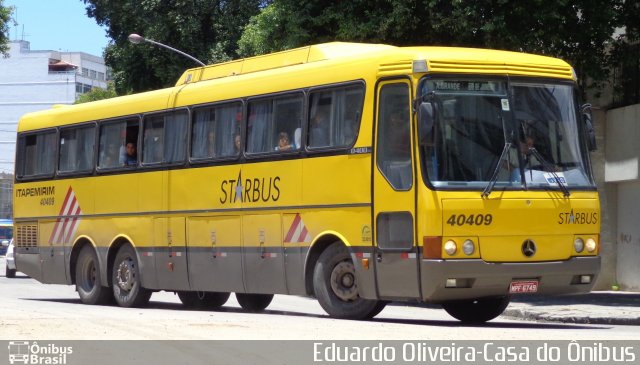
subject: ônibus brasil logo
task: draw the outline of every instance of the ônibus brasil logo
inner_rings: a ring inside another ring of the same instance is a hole
[[[73,350],[71,346],[64,347],[53,344],[40,345],[36,342],[24,341],[10,341],[8,346],[9,352],[9,363],[13,365],[14,364],[45,365],[49,364],[54,365],[62,365],[67,364],[68,356],[72,354]]]

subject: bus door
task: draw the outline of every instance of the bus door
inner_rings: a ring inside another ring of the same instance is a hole
[[[379,83],[377,94],[378,109],[375,136],[375,165],[373,169],[373,195],[374,255],[377,289],[379,297],[387,298],[400,297],[419,297],[419,258],[414,229],[416,219],[415,204],[416,190],[412,154],[411,93],[410,82],[403,80],[393,80]]]

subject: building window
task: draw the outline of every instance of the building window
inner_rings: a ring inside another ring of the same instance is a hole
[[[92,79],[97,79],[97,75],[95,74],[97,74],[95,70],[89,70],[89,77]]]
[[[97,75],[97,79],[100,81],[105,81],[105,74],[101,72],[98,72]]]
[[[82,76],[87,77],[89,76],[89,69],[83,67],[82,70]]]

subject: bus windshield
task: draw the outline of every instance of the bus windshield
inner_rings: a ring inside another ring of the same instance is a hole
[[[576,106],[573,88],[570,84],[511,81],[497,79],[428,79],[421,84],[421,95],[434,106],[435,114],[434,122],[429,131],[421,131],[421,153],[423,166],[430,184],[436,188],[460,188],[483,189],[490,183],[495,183],[495,188],[533,188],[558,189],[593,187],[582,142],[582,133],[577,124]]]

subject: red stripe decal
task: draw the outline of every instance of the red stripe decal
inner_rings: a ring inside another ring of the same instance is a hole
[[[292,240],[299,223],[300,223],[301,219],[300,214],[296,214],[296,215],[292,224],[285,238],[285,242],[291,242]]]

